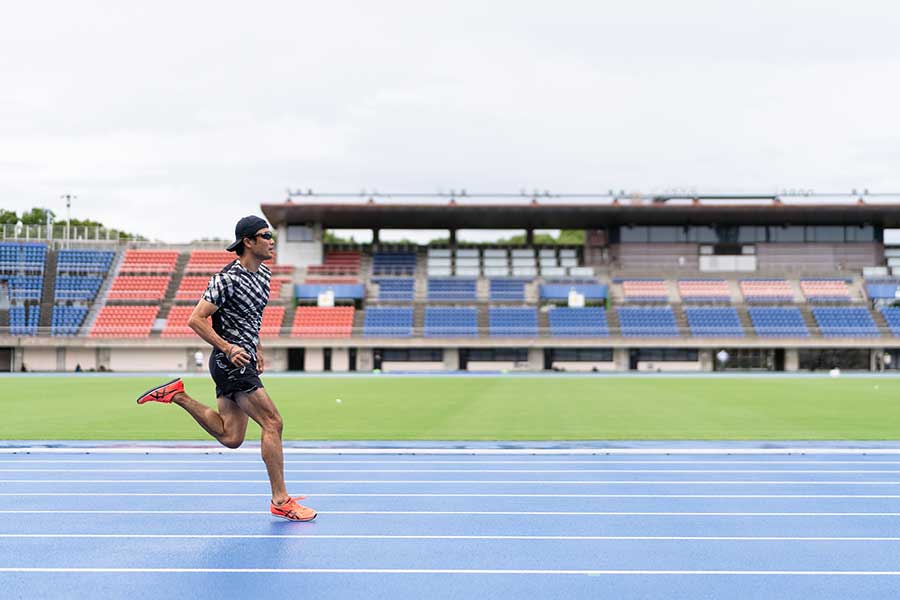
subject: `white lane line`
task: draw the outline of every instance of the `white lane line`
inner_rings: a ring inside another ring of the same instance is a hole
[[[849,536],[845,537],[783,536],[581,536],[559,535],[450,535],[408,534],[404,535],[382,534],[174,534],[152,534],[130,533],[107,534],[85,533],[0,533],[0,539],[279,539],[318,540],[464,540],[563,541],[731,541],[752,542],[757,541],[776,542],[900,542],[900,537]]]
[[[582,480],[426,480],[419,479],[395,480],[362,479],[358,480],[295,479],[286,481],[287,484],[409,484],[520,485],[761,485],[860,486],[900,486],[900,481],[849,481],[765,480],[761,481],[747,480]],[[235,479],[135,479],[2,479],[0,483],[9,484],[141,484],[269,484],[269,480]]]
[[[592,576],[800,576],[865,577],[891,577],[900,576],[900,571],[826,571],[700,570],[595,570],[511,569],[402,569],[356,568],[150,568],[82,567],[0,567],[0,572],[27,573],[166,573],[174,574],[185,573],[205,573],[274,574],[378,574],[393,575],[418,574],[441,575],[445,574],[460,575],[540,575],[562,576],[567,575]]]
[[[689,474],[707,473],[724,474],[820,474],[900,474],[900,470],[827,470],[823,469],[813,470],[775,469],[285,469],[284,473],[465,473],[528,474],[629,473],[648,473],[661,474],[666,473]],[[260,460],[260,467],[252,469],[184,469],[180,468],[122,469],[110,468],[88,469],[71,468],[55,469],[42,468],[38,469],[22,468],[0,469],[0,473],[162,473],[258,473],[264,468]]]
[[[900,499],[900,495],[828,494],[813,495],[809,494],[544,494],[472,493],[315,493],[307,497],[400,498],[549,498],[594,499],[791,499],[815,501],[819,499]],[[61,495],[75,497],[264,497],[271,497],[269,493],[214,493],[148,492],[144,493],[120,492],[0,492],[0,497],[44,497]]]
[[[496,448],[483,449],[463,448],[289,448],[283,450],[284,454],[329,455],[512,455],[539,456],[565,455],[588,456],[623,455],[900,455],[900,448],[727,448],[605,448],[601,449],[579,448],[510,448],[506,449]],[[142,447],[101,447],[59,448],[38,447],[0,448],[0,454],[218,454],[225,455],[248,454],[259,454],[259,447],[251,447],[226,450],[218,446],[204,448]]]
[[[729,512],[625,511],[427,511],[405,510],[319,510],[318,515],[393,515],[428,516],[587,516],[679,516],[702,517],[853,517],[900,517],[900,512]],[[136,515],[159,514],[183,514],[187,515],[202,514],[268,515],[270,511],[235,510],[69,510],[0,510],[0,514],[39,514],[45,517],[60,514]]]
[[[298,465],[480,465],[684,465],[900,465],[900,461],[859,460],[754,460],[750,461],[738,460],[526,460],[383,460],[374,459],[370,460],[285,460],[285,466]],[[231,459],[217,460],[214,456],[200,460],[162,459],[121,459],[117,460],[95,459],[36,459],[24,458],[12,460],[0,460],[0,464],[22,465],[39,464],[82,464],[89,465],[100,464],[121,465],[144,464],[181,465],[259,465],[262,460],[235,460]]]

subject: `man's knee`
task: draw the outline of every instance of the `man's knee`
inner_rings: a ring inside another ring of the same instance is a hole
[[[280,415],[276,413],[276,414],[267,416],[264,421],[261,425],[263,429],[268,430],[266,431],[276,432],[280,435],[283,431],[283,421]]]
[[[244,440],[244,436],[230,435],[226,435],[219,439],[221,444],[228,448],[234,449],[239,448],[242,444]]]

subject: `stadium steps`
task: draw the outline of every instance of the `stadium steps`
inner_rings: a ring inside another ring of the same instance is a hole
[[[57,271],[58,257],[58,250],[47,249],[41,300],[40,307],[41,311],[38,326],[40,328],[50,328],[52,324],[52,309],[55,299],[55,287]]]
[[[550,334],[549,312],[546,310],[539,309],[537,313],[538,315],[538,336],[549,336]]]
[[[96,295],[95,300],[84,320],[81,327],[81,332],[90,332],[92,329],[102,307],[106,305],[108,294],[113,282],[119,271],[124,260],[125,248],[118,248],[115,254],[109,270],[105,275],[105,277]]]
[[[282,335],[289,335],[292,328],[296,312],[296,306],[293,302],[286,307],[284,319],[282,325]]]
[[[176,263],[175,270],[171,278],[163,301],[170,306],[174,301],[176,293],[180,286],[185,274],[185,269],[190,257],[190,252],[180,252]]]
[[[744,301],[741,293],[739,284],[737,280],[731,279],[726,281],[730,292],[730,299],[732,304],[742,304]],[[739,309],[739,315],[741,315],[741,322],[745,327],[750,323],[748,315],[744,309],[743,314]],[[745,315],[747,319],[745,324],[744,317]],[[752,331],[752,328],[748,330],[748,332]]]
[[[488,279],[483,277],[479,277],[476,282],[476,300],[479,302],[488,302],[490,299],[490,284]]]
[[[4,335],[9,333],[9,326],[10,322],[9,309],[0,309],[0,334],[4,334]]]
[[[530,305],[538,304],[540,299],[539,293],[540,285],[544,280],[533,279],[525,284],[524,288],[525,298],[525,302]]]
[[[815,318],[811,311],[811,307],[807,305],[804,305],[799,307],[805,323],[810,333],[811,337],[823,337]]]
[[[414,308],[413,317],[413,335],[422,336],[424,331],[424,316],[426,303],[422,302],[416,302],[413,307]]]
[[[799,303],[805,303],[806,299],[802,292],[800,285],[799,279],[795,278],[786,279],[793,292],[793,301]],[[814,317],[812,322],[815,322]]]
[[[489,305],[485,304],[480,304],[477,308],[477,319],[478,337],[481,337],[485,338],[490,336],[490,326]]]
[[[414,301],[424,301],[427,297],[427,281],[428,277],[427,268],[427,248],[421,247],[417,250],[416,261],[416,267],[414,277]],[[424,321],[419,324],[423,325]]]
[[[850,295],[852,303],[866,302],[867,298],[865,291],[865,280],[861,277],[853,277],[847,285],[848,285]],[[875,311],[870,311],[874,313]]]
[[[738,315],[741,326],[747,336],[755,336],[755,330],[747,308],[746,306],[735,307]]]
[[[612,305],[608,303],[606,310],[607,323],[609,330],[611,336],[621,336],[621,323],[619,319],[617,310],[612,310]]]
[[[365,323],[365,309],[358,309],[354,311],[354,316],[352,326],[352,335],[354,336],[361,335],[363,331]]]
[[[691,330],[682,304],[672,304],[671,308],[674,315],[677,328],[680,334],[684,336],[691,336]]]
[[[889,326],[880,310],[869,310],[869,311],[878,329],[882,336],[892,337],[893,335]]]
[[[667,278],[665,281],[668,293],[668,303],[674,305],[682,301],[678,291],[677,280]],[[681,329],[682,324],[678,319],[678,312],[676,312],[676,321]],[[687,327],[686,319],[683,325]],[[682,317],[684,316],[682,312]]]

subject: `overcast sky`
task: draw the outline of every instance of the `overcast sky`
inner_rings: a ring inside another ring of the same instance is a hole
[[[0,20],[0,207],[18,211],[41,205],[66,215],[61,193],[76,194],[72,215],[169,241],[232,235],[234,222],[266,202],[282,202],[287,187],[333,192],[362,190],[424,192],[464,187],[470,192],[510,192],[537,188],[560,192],[595,192],[612,188],[648,192],[687,187],[705,191],[769,191],[797,187],[826,191],[900,191],[900,2],[615,1],[535,2],[489,0],[442,2],[192,2],[8,2]]]

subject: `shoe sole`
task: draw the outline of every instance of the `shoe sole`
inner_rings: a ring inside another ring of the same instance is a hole
[[[176,378],[166,383],[146,391],[137,398],[137,404],[144,404],[140,400],[150,394],[156,391],[164,388],[178,381],[181,378]],[[154,400],[148,400],[145,402],[156,401]]]
[[[295,519],[288,517],[271,513],[273,517],[274,516],[286,520],[297,522],[308,522],[313,520],[317,517],[317,513],[311,517],[307,519]]]

